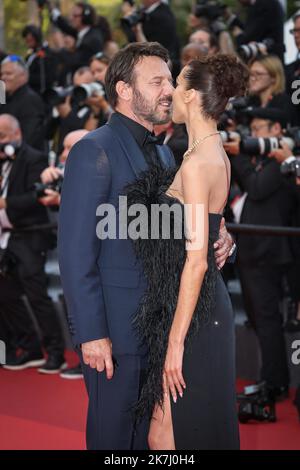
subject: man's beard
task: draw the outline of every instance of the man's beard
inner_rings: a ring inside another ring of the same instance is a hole
[[[155,125],[166,124],[171,120],[172,110],[172,106],[160,111],[158,107],[160,103],[165,102],[172,103],[172,95],[160,99],[156,106],[151,106],[143,96],[137,89],[134,89],[133,96],[132,106],[132,110],[136,116],[141,117],[145,120]]]

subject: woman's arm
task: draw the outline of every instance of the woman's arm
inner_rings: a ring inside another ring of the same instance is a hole
[[[203,281],[207,268],[207,261],[209,226],[209,197],[212,178],[211,171],[211,165],[201,162],[197,159],[191,159],[182,165],[182,175],[183,193],[185,205],[186,227],[186,237],[191,240],[186,243],[187,255],[180,281],[179,295],[176,309],[169,337],[169,341],[165,364],[165,371],[167,382],[174,400],[176,403],[177,395],[177,391],[181,397],[186,384],[182,375],[182,363],[184,347],[184,342],[197,304]]]

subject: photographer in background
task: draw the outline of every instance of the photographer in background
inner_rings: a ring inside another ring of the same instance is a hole
[[[6,104],[0,105],[0,114],[11,114],[18,120],[21,126],[24,141],[29,145],[39,150],[43,151],[47,150],[47,143],[45,139],[45,128],[44,124],[45,116],[45,109],[44,104],[40,96],[32,90],[28,83],[29,79],[28,71],[25,62],[19,56],[13,55],[8,55],[1,63],[1,78],[4,82],[6,87]]]
[[[0,118],[0,143],[5,147],[1,155],[1,186],[0,209],[1,243],[2,255],[11,263],[2,266],[0,280],[0,310],[2,315],[8,315],[13,319],[15,314],[18,322],[16,326],[17,331],[29,332],[33,330],[31,321],[20,297],[20,290],[26,295],[42,334],[42,344],[37,343],[36,338],[23,349],[21,355],[11,355],[10,360],[2,367],[12,370],[19,370],[24,368],[41,366],[39,372],[49,374],[58,372],[65,367],[64,356],[64,344],[61,328],[56,312],[47,292],[47,278],[45,272],[46,254],[47,250],[53,248],[53,234],[47,231],[31,230],[25,229],[33,226],[45,224],[49,221],[46,209],[38,202],[34,187],[47,163],[47,159],[45,155],[22,142],[22,135],[18,121],[12,116],[3,114]],[[46,351],[48,355],[46,362],[43,354],[42,346]],[[12,285],[11,290],[7,289],[8,282]],[[7,148],[8,144],[13,150],[9,152]],[[18,287],[14,295],[14,286]]]
[[[249,105],[257,107],[274,107],[283,110],[290,121],[291,117],[291,103],[290,98],[285,91],[285,76],[283,66],[281,62],[277,56],[267,55],[263,56],[257,57],[250,67],[249,98]]]
[[[43,185],[47,185],[44,189],[44,196],[39,198],[40,203],[45,206],[54,206],[59,207],[60,203],[60,192],[52,189],[50,185],[55,185],[58,180],[63,179],[64,172],[64,168],[67,158],[72,147],[83,137],[89,132],[83,129],[79,129],[71,132],[66,135],[63,142],[63,149],[61,154],[59,158],[59,162],[58,166],[50,166],[43,171],[40,176],[41,181]]]
[[[254,42],[258,42],[259,43],[267,39],[272,40],[272,47],[271,52],[279,57],[283,62],[284,46],[283,32],[284,22],[284,12],[279,0],[239,0],[240,3],[247,8],[247,16],[244,28],[241,27],[241,22],[237,20],[237,16],[228,13],[227,19],[229,20],[227,22],[236,40],[237,47]]]
[[[206,54],[211,55],[215,54],[220,51],[219,50],[219,46],[217,37],[215,35],[210,29],[206,27],[196,29],[190,36],[189,39],[189,44],[195,44],[200,45],[203,49],[207,51]]]
[[[172,72],[174,77],[177,76],[180,70],[180,49],[179,40],[176,29],[176,22],[175,17],[170,7],[165,1],[149,0],[142,0],[142,8],[137,10],[134,6],[134,2],[130,1],[126,1],[124,10],[125,14],[121,21],[122,28],[127,37],[129,42],[144,42],[145,40],[150,42],[157,41],[168,50],[173,67]]]
[[[290,302],[289,304],[287,321],[285,325],[285,331],[292,332],[300,331],[300,241],[298,237],[290,237],[290,243],[293,259],[294,260],[287,274],[288,285],[290,292]],[[300,158],[293,155],[293,152],[287,144],[282,143],[281,148],[273,150],[269,155],[270,158],[275,158],[281,166],[281,171],[294,191],[297,205],[293,218],[293,227],[300,227]]]
[[[29,74],[29,84],[33,90],[42,95],[46,89],[52,87],[56,79],[56,73],[57,61],[55,53],[49,47],[48,42],[43,42],[41,29],[34,25],[27,25],[22,32],[22,36],[24,39],[28,48],[28,53],[25,60]]]
[[[244,234],[240,233],[237,238],[238,250],[238,265],[245,309],[251,324],[255,329],[259,341],[262,357],[261,380],[266,382],[269,391],[279,400],[288,396],[289,380],[288,365],[281,316],[279,308],[282,278],[289,268],[292,258],[290,247],[287,238],[282,236],[261,236],[253,234]],[[276,160],[265,155],[266,154],[231,154],[231,163],[233,175],[244,193],[239,205],[239,210],[233,208],[236,218],[236,222],[255,225],[286,226],[291,225],[292,215],[294,208],[294,196],[280,170],[280,166]],[[273,137],[282,138],[287,119],[281,109],[267,108],[253,108],[251,113],[252,117],[250,124],[252,138],[269,138]]]
[[[208,55],[208,51],[206,47],[196,43],[190,43],[183,47],[181,51],[181,58],[180,62],[181,64],[181,68],[182,68],[190,62],[190,61],[199,59]]]
[[[47,167],[42,173],[40,177],[44,187],[44,196],[39,199],[40,203],[51,208],[55,207],[58,208],[60,204],[60,192],[53,189],[57,184],[58,181],[63,179],[63,170],[71,148],[82,138],[89,132],[85,130],[81,129],[70,133],[64,138],[63,147],[64,147],[59,159],[59,163],[58,167]],[[69,368],[60,373],[60,377],[67,379],[73,379],[82,378],[83,376],[80,363],[74,367]]]
[[[111,60],[101,51],[94,56],[90,60],[90,70],[93,75],[94,81],[98,83],[103,87],[104,93],[103,95],[98,94],[89,98],[89,103],[93,109],[93,117],[97,120],[96,127],[99,127],[107,122],[109,118],[112,113],[112,109],[108,102],[106,98],[105,89],[105,78],[107,70]]]
[[[63,146],[63,141],[66,135],[70,132],[79,129],[93,130],[99,126],[100,114],[100,107],[103,103],[99,103],[97,97],[104,97],[104,88],[100,84],[95,83],[93,75],[89,67],[85,66],[78,69],[73,76],[73,86],[62,90],[58,89],[49,90],[48,97],[49,105],[53,105],[52,118],[48,124],[48,134],[51,138],[56,137],[57,141],[57,153],[61,153]]]
[[[97,18],[94,8],[89,4],[82,2],[77,2],[72,8],[70,15],[70,22],[63,17],[59,9],[51,6],[50,2],[48,2],[48,6],[52,23],[64,33],[73,37],[76,41],[74,52],[70,52],[64,56],[68,69],[74,73],[79,67],[88,65],[89,60],[93,55],[102,50],[103,46],[103,39],[100,28],[97,25]]]
[[[227,10],[227,6],[217,1],[199,0],[193,8],[188,21],[190,29],[195,30],[206,28],[210,30],[217,39],[218,49],[222,54],[235,54],[235,49],[231,37],[227,29],[223,16]]]

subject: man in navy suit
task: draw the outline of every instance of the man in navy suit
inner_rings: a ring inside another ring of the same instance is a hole
[[[72,148],[66,165],[59,222],[59,257],[62,280],[67,306],[71,334],[81,356],[85,381],[89,397],[87,428],[87,449],[130,450],[147,449],[147,436],[149,428],[149,419],[145,419],[136,426],[132,414],[132,407],[138,398],[147,364],[147,351],[136,336],[132,324],[132,318],[147,285],[142,270],[135,256],[131,240],[119,237],[102,239],[97,238],[96,228],[99,217],[95,214],[100,204],[110,204],[116,208],[117,215],[119,198],[125,185],[132,181],[151,165],[159,165],[163,167],[174,167],[174,158],[167,146],[157,144],[153,131],[153,125],[167,123],[171,119],[173,86],[168,64],[168,53],[159,43],[134,43],[117,53],[106,74],[106,90],[109,101],[115,112],[107,124],[87,135]],[[218,264],[223,264],[232,246],[232,240],[225,230],[221,237],[217,252]],[[117,216],[116,234],[119,229]]]

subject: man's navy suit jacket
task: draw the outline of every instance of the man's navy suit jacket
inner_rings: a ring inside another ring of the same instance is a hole
[[[89,341],[109,337],[112,341],[114,354],[145,354],[145,348],[139,341],[132,326],[132,318],[136,311],[140,300],[146,288],[146,282],[141,268],[134,253],[131,239],[98,239],[96,232],[96,226],[100,219],[96,214],[97,207],[101,204],[109,203],[118,208],[119,197],[125,185],[131,182],[148,168],[143,153],[130,132],[114,113],[109,122],[102,127],[88,134],[72,148],[66,165],[59,218],[58,243],[60,272],[67,306],[69,325],[74,346]],[[173,167],[175,163],[172,153],[167,146],[156,146],[164,167]],[[116,226],[118,234],[118,221]]]

